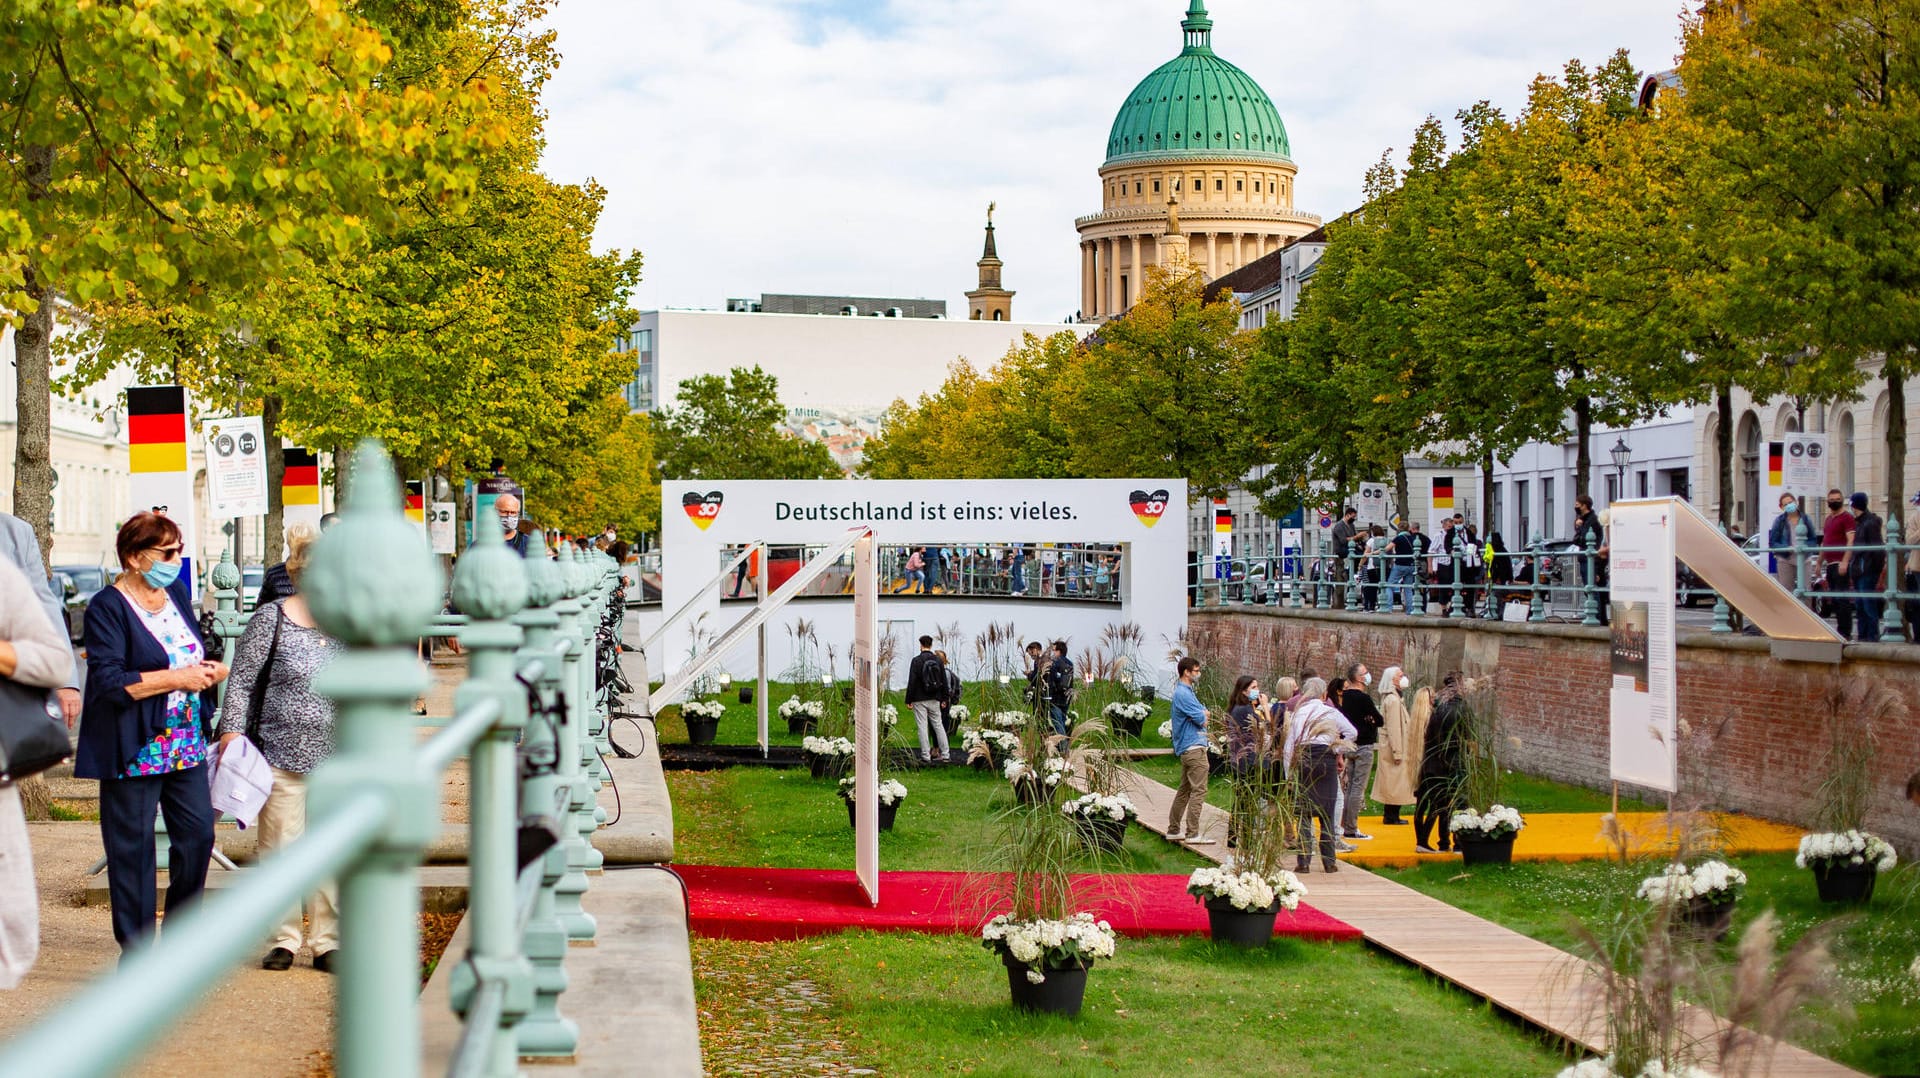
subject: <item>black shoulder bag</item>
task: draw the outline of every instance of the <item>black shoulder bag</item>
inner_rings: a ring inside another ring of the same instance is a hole
[[[57,765],[72,755],[71,743],[54,691],[23,684],[10,678],[0,677],[0,786],[8,785]]]
[[[245,737],[260,749],[259,727],[262,720],[266,697],[281,635],[282,622],[285,617],[284,610],[276,605],[273,609],[275,620],[269,651],[250,689],[245,730]]]

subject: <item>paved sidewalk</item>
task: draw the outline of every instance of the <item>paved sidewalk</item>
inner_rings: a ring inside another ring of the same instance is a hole
[[[1302,875],[1311,905],[1362,930],[1367,941],[1537,1026],[1598,1052],[1605,1052],[1605,1029],[1600,1001],[1581,959],[1346,862],[1331,874],[1315,871]],[[1174,790],[1129,769],[1123,771],[1126,793],[1140,810],[1139,825],[1164,837]],[[1854,1075],[1858,1072],[1784,1042],[1776,1042],[1767,1073],[1777,1078]],[[1229,852],[1224,844],[1228,815],[1221,808],[1203,807],[1201,833],[1216,843],[1190,848],[1202,856],[1219,862]],[[1689,1006],[1689,1022],[1695,1037],[1710,1039],[1721,1021],[1709,1011]]]

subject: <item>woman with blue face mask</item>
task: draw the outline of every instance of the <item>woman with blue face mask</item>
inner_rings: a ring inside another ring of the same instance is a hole
[[[183,539],[176,523],[155,513],[138,513],[122,525],[115,544],[123,572],[89,604],[83,628],[88,670],[75,765],[75,777],[99,779],[101,832],[106,854],[114,936],[124,953],[153,931],[156,918],[154,817],[157,808],[165,820],[170,848],[167,911],[177,912],[197,899],[203,890],[214,840],[203,721],[213,710],[212,688],[228,675],[225,664],[212,660],[192,613],[190,591],[182,573]]]

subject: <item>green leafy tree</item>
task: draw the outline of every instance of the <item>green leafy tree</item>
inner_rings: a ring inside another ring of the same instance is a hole
[[[1725,245],[1732,285],[1752,302],[1737,325],[1743,335],[1776,357],[1808,349],[1841,366],[1878,361],[1886,393],[1885,494],[1894,528],[1903,512],[1907,443],[1905,381],[1920,369],[1920,175],[1920,7],[1881,0],[1749,0],[1737,5],[1712,5],[1688,23],[1680,72],[1686,89],[1674,108],[1689,124],[1699,162],[1732,195],[1717,241]]]
[[[540,522],[576,534],[593,534],[611,522],[623,536],[658,535],[660,523],[660,488],[654,459],[651,420],[645,415],[628,413],[622,397],[606,397],[595,410],[602,412],[593,427],[607,430],[545,485],[537,488]]]
[[[672,479],[804,479],[835,478],[844,474],[823,444],[795,436],[781,427],[787,413],[779,401],[777,379],[757,366],[733,369],[725,376],[701,375],[681,383],[673,406],[664,412],[655,430],[655,449],[662,475]]]
[[[15,510],[38,528],[44,553],[50,545],[51,474],[48,418],[54,297],[82,306],[139,296],[195,304],[222,287],[274,276],[315,250],[345,254],[361,247],[403,196],[455,205],[472,191],[470,156],[496,136],[484,123],[462,123],[448,102],[482,96],[482,86],[453,87],[444,96],[385,83],[391,48],[361,14],[326,0],[212,0],[196,4],[14,4],[0,24],[0,42],[16,73],[0,100],[0,129],[11,168],[0,172],[0,234],[9,249],[0,262],[0,298],[17,316],[19,436],[16,452]]]
[[[1217,497],[1238,483],[1248,468],[1252,431],[1241,401],[1251,340],[1238,327],[1239,307],[1231,298],[1209,302],[1201,273],[1169,273],[1152,267],[1146,273],[1140,297],[1125,315],[1104,325],[1097,338],[1065,372],[1056,407],[1069,436],[1071,470],[1089,477],[1147,477],[1170,475],[1187,478],[1194,497]]]
[[[867,444],[863,473],[875,478],[1005,478],[1073,476],[1072,438],[1055,406],[1062,375],[1080,358],[1081,346],[1075,333],[1064,331],[1042,338],[1027,333],[984,377],[963,360],[955,363],[941,387],[912,405],[899,400],[886,412],[880,436]]]

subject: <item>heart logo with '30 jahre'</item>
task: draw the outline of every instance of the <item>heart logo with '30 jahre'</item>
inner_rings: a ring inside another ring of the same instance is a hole
[[[1165,511],[1170,494],[1167,489],[1160,489],[1150,493],[1140,490],[1133,491],[1129,496],[1129,505],[1139,521],[1149,529],[1157,523]]]
[[[697,492],[689,492],[683,495],[683,509],[694,525],[704,532],[717,517],[721,509],[724,499],[723,492],[713,491],[703,495]]]

